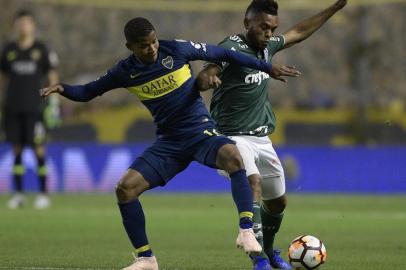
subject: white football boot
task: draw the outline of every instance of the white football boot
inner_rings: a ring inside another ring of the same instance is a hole
[[[258,242],[255,236],[255,234],[252,228],[248,229],[242,229],[240,228],[238,236],[236,240],[236,244],[238,248],[243,249],[247,254],[254,255],[258,255],[261,253],[262,249],[261,245]]]
[[[159,270],[158,264],[155,256],[151,256],[153,257],[134,257],[135,259],[134,263],[131,265],[127,267],[122,269],[123,270]]]
[[[8,202],[7,206],[11,209],[16,209],[21,207],[26,203],[26,199],[24,195],[21,193],[16,193]]]
[[[48,196],[44,194],[41,194],[37,196],[34,202],[34,208],[40,210],[48,208],[50,206],[51,202]]]

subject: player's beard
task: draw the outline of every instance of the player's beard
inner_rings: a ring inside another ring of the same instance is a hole
[[[262,50],[266,48],[268,43],[268,41],[265,41],[258,38],[257,37],[254,32],[250,31],[249,30],[246,34],[246,38],[249,45],[251,47],[255,50]]]

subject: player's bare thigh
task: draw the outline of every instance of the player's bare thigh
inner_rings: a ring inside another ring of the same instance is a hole
[[[116,195],[119,203],[123,203],[131,201],[137,199],[142,193],[150,188],[150,184],[148,182],[143,176],[142,174],[137,171],[133,169],[128,169],[127,171],[117,184],[116,189]]]

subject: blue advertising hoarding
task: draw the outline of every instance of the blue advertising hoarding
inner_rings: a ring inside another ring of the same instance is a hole
[[[286,164],[287,186],[289,192],[317,192],[321,193],[330,192],[381,193],[406,193],[406,147],[345,147],[341,148],[327,147],[298,147],[278,147],[277,151],[282,161]],[[93,144],[50,144],[47,151],[48,173],[48,187],[51,192],[113,192],[117,181],[136,157],[140,155],[147,145],[131,144],[115,145]],[[229,180],[217,174],[216,170],[208,168],[193,162],[188,168],[177,176],[166,186],[157,191],[172,192],[228,192],[230,188]],[[12,177],[13,155],[10,147],[6,145],[0,145],[0,193],[12,191]],[[32,150],[26,150],[23,155],[23,160],[26,165],[25,186],[29,191],[37,190],[36,171],[36,160]]]

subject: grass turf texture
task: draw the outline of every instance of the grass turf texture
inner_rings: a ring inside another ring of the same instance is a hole
[[[20,210],[8,210],[5,205],[9,196],[1,195],[0,200],[0,269],[118,269],[130,263],[132,250],[125,234],[113,195],[54,195],[52,208],[44,211],[34,210],[31,204]],[[310,234],[318,237],[327,245],[328,258],[323,270],[341,269],[362,270],[405,269],[406,249],[406,196],[354,196],[332,195],[328,196],[312,195],[290,195],[289,208],[285,216],[284,223],[278,236],[276,246],[281,247],[285,258],[288,244],[293,238],[301,234]],[[142,199],[146,215],[149,238],[162,270],[215,269],[251,269],[250,263],[243,252],[235,248],[235,238],[237,234],[237,217],[230,194],[145,194]]]

